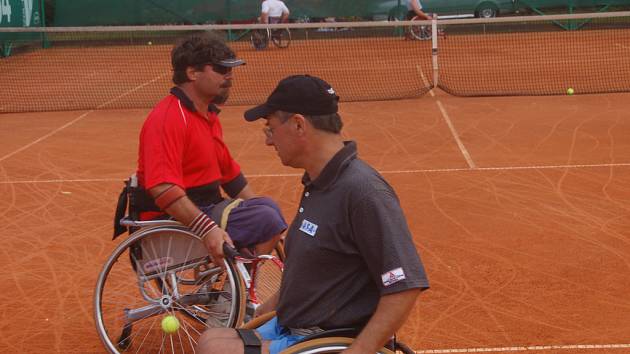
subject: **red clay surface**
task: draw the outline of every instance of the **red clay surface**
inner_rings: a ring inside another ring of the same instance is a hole
[[[341,108],[347,138],[358,140],[360,155],[383,173],[398,193],[433,287],[422,295],[399,336],[414,349],[499,348],[545,345],[630,344],[630,103],[630,94],[560,97],[458,98],[440,94],[407,101],[345,103]],[[92,293],[100,267],[118,242],[111,241],[112,218],[116,198],[123,181],[135,168],[138,132],[147,110],[95,111],[83,116],[84,111],[0,115],[0,233],[3,239],[0,302],[0,351],[8,353],[104,353],[92,321]],[[275,198],[289,220],[295,213],[301,189],[299,171],[281,166],[272,148],[264,147],[260,124],[246,123],[240,116],[247,107],[226,107],[222,114],[226,140],[257,192]],[[439,99],[477,169],[470,169],[435,101]],[[545,353],[621,353],[629,349],[576,349],[539,350]]]

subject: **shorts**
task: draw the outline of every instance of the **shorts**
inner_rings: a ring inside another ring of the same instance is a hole
[[[306,336],[292,335],[289,330],[279,325],[277,316],[272,318],[272,319],[256,329],[256,330],[263,340],[271,341],[269,349],[270,354],[277,354],[290,346],[295,344],[303,339]]]
[[[234,243],[237,248],[251,248],[257,244],[265,242],[287,229],[287,225],[277,204],[269,198],[265,197],[258,197],[244,200],[230,211],[228,217],[226,231]],[[203,212],[210,216],[214,205],[200,208]],[[220,223],[220,220],[214,220],[215,222]]]

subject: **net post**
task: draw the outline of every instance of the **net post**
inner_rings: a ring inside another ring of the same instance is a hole
[[[432,57],[433,79],[433,87],[437,87],[438,85],[438,36],[437,19],[438,15],[434,13],[432,17],[432,23],[431,21],[432,31]]]

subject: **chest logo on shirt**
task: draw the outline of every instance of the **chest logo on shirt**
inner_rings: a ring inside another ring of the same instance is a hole
[[[384,286],[389,286],[399,281],[406,279],[403,269],[400,267],[395,269],[394,269],[384,273],[381,275],[382,279],[382,282]]]
[[[305,219],[302,223],[299,230],[309,235],[314,237],[316,233],[318,226],[318,225],[311,222]]]

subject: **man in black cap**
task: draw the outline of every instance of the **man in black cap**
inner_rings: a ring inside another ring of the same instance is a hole
[[[243,353],[242,349],[253,350],[257,337],[262,345],[262,353],[277,353],[308,335],[324,330],[353,327],[361,331],[356,340],[344,353],[375,353],[405,321],[421,291],[428,288],[428,281],[395,192],[379,173],[357,157],[356,142],[343,140],[341,134],[342,122],[338,112],[338,96],[330,85],[316,76],[296,75],[283,79],[264,104],[247,111],[244,118],[249,121],[265,118],[266,144],[274,147],[284,165],[305,170],[302,180],[304,189],[296,217],[288,229],[285,243],[286,259],[281,288],[274,298],[261,306],[256,313],[275,309],[278,316],[252,332],[245,330],[213,329],[201,336],[199,349],[201,353]]]
[[[139,197],[141,211],[140,218],[146,220],[167,214],[186,225],[201,238],[215,263],[223,264],[223,243],[227,242],[239,248],[249,248],[259,253],[270,253],[280,238],[287,225],[277,205],[269,198],[256,197],[223,140],[222,128],[218,116],[219,110],[216,105],[225,102],[228,97],[233,78],[232,69],[245,63],[221,40],[208,34],[193,34],[179,41],[171,52],[174,86],[167,96],[155,106],[144,123],[140,136],[137,176],[141,194],[148,194],[147,198]],[[220,188],[231,198],[223,198]]]

